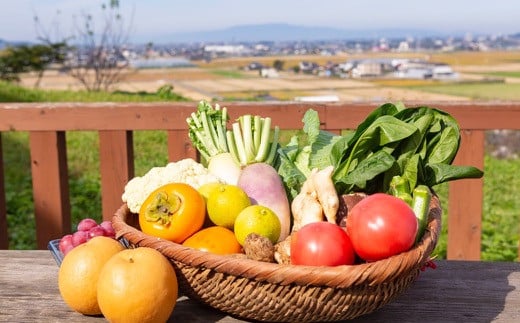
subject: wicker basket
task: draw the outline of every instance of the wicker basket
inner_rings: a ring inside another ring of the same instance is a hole
[[[375,311],[392,300],[410,287],[427,261],[436,244],[441,225],[441,209],[438,197],[433,198],[430,207],[428,228],[421,242],[409,251],[380,261],[349,266],[325,267],[282,265],[226,256],[215,255],[185,247],[181,245],[149,236],[136,229],[137,217],[124,205],[114,214],[113,223],[117,236],[126,238],[131,245],[152,247],[158,250],[172,261],[178,277],[180,292],[191,298],[234,316],[249,320],[262,321],[295,322],[337,321],[354,318]]]

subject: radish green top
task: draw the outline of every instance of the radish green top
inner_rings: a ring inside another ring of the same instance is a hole
[[[209,160],[213,157],[220,154],[229,152],[240,166],[244,166],[255,163],[262,162],[273,165],[276,159],[278,146],[279,134],[279,127],[275,125],[272,137],[271,134],[271,118],[258,116],[247,115],[242,115],[231,125],[230,129],[226,128],[229,118],[226,107],[221,108],[217,103],[214,108],[209,102],[201,101],[198,105],[196,111],[186,120],[189,127],[189,137],[195,147],[204,159]]]

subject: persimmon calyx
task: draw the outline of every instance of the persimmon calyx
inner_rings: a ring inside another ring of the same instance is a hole
[[[158,192],[153,199],[150,204],[146,207],[145,216],[146,221],[153,222],[157,222],[161,224],[166,226],[170,224],[172,216],[180,209],[182,202],[179,196],[175,194],[168,194],[165,192]]]

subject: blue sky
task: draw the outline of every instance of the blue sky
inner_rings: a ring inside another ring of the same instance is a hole
[[[506,34],[520,32],[520,0],[446,0],[424,1],[396,0],[264,0],[258,1],[234,0],[120,0],[122,13],[125,18],[133,17],[133,33],[140,39],[179,32],[214,30],[243,24],[284,23],[308,26],[319,26],[352,29],[410,28],[453,32]],[[45,25],[50,26],[58,11],[60,28],[65,31],[71,28],[73,16],[85,11],[99,17],[101,5],[105,0],[0,0],[0,39],[34,41],[36,36],[33,20],[34,15],[38,15]]]

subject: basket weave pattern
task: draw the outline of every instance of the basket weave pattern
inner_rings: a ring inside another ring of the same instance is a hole
[[[144,246],[157,249],[171,261],[174,266],[179,283],[180,292],[191,298],[232,315],[250,320],[288,322],[334,321],[350,319],[375,311],[395,298],[412,285],[436,245],[441,226],[441,208],[438,198],[434,197],[430,206],[428,227],[421,241],[411,250],[380,261],[349,266],[326,267],[283,265],[262,262],[230,256],[215,255],[185,247],[181,245],[149,236],[138,230],[137,215],[130,213],[125,203],[116,212],[112,221],[118,238],[125,238],[132,246]]]

